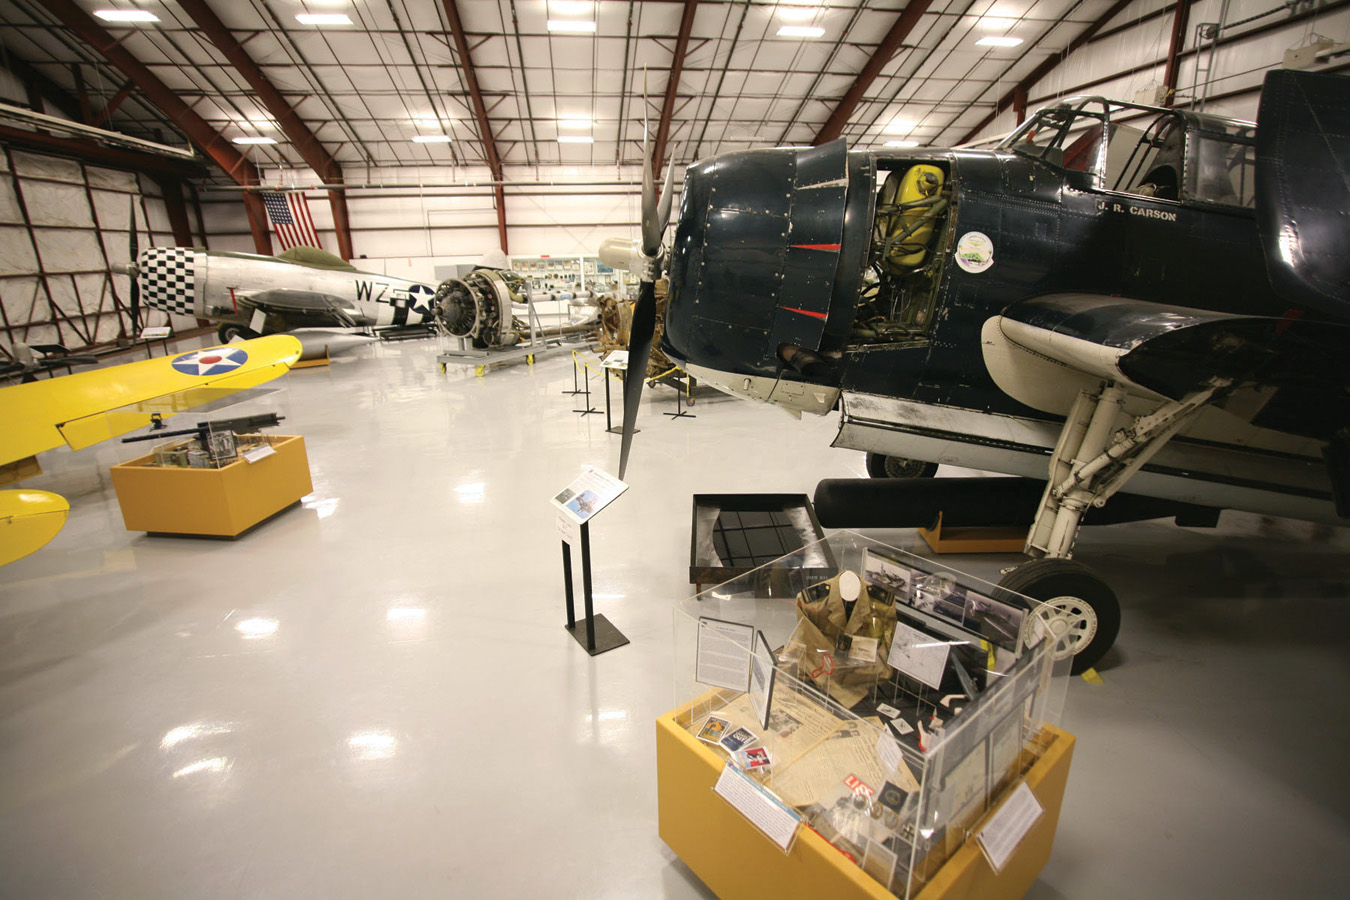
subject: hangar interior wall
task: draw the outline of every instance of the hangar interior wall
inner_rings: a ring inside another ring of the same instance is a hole
[[[0,147],[0,353],[10,354],[13,343],[58,344],[74,350],[112,342],[131,333],[129,277],[118,270],[128,260],[130,211],[134,202],[140,247],[174,243],[164,202],[156,183],[127,172],[93,166],[76,161]],[[143,324],[167,324],[163,312],[144,318]],[[175,323],[176,328],[191,328],[193,319]]]

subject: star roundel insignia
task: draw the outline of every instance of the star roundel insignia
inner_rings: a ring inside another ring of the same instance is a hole
[[[435,290],[426,285],[414,284],[408,290],[411,310],[428,318],[432,315]]]
[[[234,348],[214,348],[207,350],[195,351],[175,358],[172,362],[173,369],[184,374],[198,376],[217,376],[237,369],[247,361],[248,355],[245,350]]]

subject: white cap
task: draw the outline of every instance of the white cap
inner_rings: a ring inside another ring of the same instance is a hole
[[[510,268],[510,263],[505,253],[499,249],[493,249],[484,254],[477,264],[478,268],[484,268],[506,270]]]

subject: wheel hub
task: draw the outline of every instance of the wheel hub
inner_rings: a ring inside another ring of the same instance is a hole
[[[1056,643],[1055,660],[1061,660],[1071,657],[1090,644],[1097,632],[1098,622],[1096,614],[1090,605],[1073,596],[1059,596],[1045,601],[1039,612],[1042,622]]]

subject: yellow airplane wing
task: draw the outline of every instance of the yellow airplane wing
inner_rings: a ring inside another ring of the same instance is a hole
[[[0,466],[64,445],[79,449],[148,425],[154,412],[169,415],[265,382],[284,374],[301,353],[300,341],[289,335],[280,334],[213,348],[93,370],[32,383],[0,388]]]
[[[63,527],[69,511],[69,505],[65,499],[54,493],[31,490],[0,490],[0,566],[23,557],[46,545]]]
[[[289,335],[273,335],[239,343],[68,375],[55,379],[0,388],[0,485],[41,474],[34,455],[65,445],[77,450],[148,425],[156,412],[165,417],[266,382],[284,374],[301,354],[301,342]],[[47,544],[63,527],[70,507],[65,499],[51,492],[31,490],[0,490],[0,566],[23,557]]]

